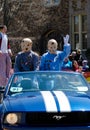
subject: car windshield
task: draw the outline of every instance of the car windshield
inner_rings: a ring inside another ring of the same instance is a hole
[[[50,72],[44,71],[46,72],[42,72],[36,71],[38,72],[27,72],[17,73],[13,75],[9,84],[9,92],[10,94],[17,93],[25,92],[38,91],[80,91],[78,92],[83,91],[88,91],[88,84],[85,79],[82,75],[82,74],[70,72],[62,72],[64,71],[58,72]]]

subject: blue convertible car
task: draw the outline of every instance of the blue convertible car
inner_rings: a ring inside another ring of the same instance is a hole
[[[82,74],[73,72],[67,72],[63,71],[59,72],[45,71],[36,71],[32,72],[24,72],[14,73],[11,77],[4,91],[0,106],[0,119],[2,130],[53,130],[90,130],[90,86],[85,79]]]

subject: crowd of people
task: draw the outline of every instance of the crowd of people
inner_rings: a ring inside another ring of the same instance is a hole
[[[89,68],[88,61],[82,54],[81,50],[79,49],[75,50],[77,51],[72,51],[69,56],[65,58],[62,64],[62,70],[68,70],[66,71],[70,70],[68,71],[72,70],[71,71],[81,72],[85,72],[89,71]]]
[[[54,39],[50,39],[47,44],[47,49],[48,51],[41,56],[37,54],[37,53],[32,50],[33,42],[30,38],[24,38],[21,43],[21,52],[18,52],[18,53],[15,58],[15,61],[13,70],[14,70],[13,72],[33,71],[52,71],[50,70],[57,71],[76,71],[80,72],[84,71],[88,71],[89,68],[88,61],[82,57],[82,54],[80,49],[76,50],[78,51],[72,51],[71,53],[71,46],[69,42],[69,35],[66,35],[63,39],[64,42],[63,49],[62,51],[56,49],[58,48],[58,44],[56,40]],[[2,25],[1,27],[0,25],[0,86],[4,86],[6,85],[8,80],[11,75],[10,72],[12,65],[11,57],[12,53],[11,51],[9,42],[8,37],[6,33],[7,32],[7,28],[6,25]]]

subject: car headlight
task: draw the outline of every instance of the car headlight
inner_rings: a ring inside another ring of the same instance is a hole
[[[11,113],[7,115],[6,118],[6,122],[10,124],[16,124],[18,122],[19,118],[17,114],[15,113]]]

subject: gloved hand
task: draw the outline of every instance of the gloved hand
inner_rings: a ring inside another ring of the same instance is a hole
[[[67,33],[66,37],[63,38],[64,42],[64,46],[66,44],[69,44],[69,35]]]

